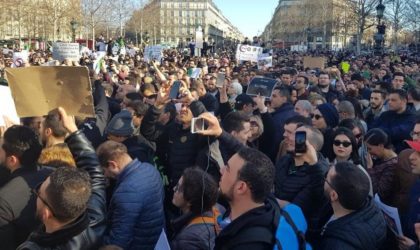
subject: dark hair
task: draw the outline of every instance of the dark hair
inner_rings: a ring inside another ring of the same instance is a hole
[[[304,79],[304,84],[307,85],[309,84],[309,80],[308,77],[307,77],[303,75],[298,75],[297,78],[300,77]]]
[[[372,90],[371,94],[374,93],[380,94],[383,100],[384,99],[385,101],[387,93],[381,89],[375,89],[373,90]]]
[[[359,130],[363,133],[361,134],[365,134],[365,130],[360,120],[359,119],[355,119],[347,118],[345,119],[344,119],[339,123],[338,127],[344,127],[350,129],[351,131],[355,128],[359,128]]]
[[[414,101],[420,101],[420,88],[416,87],[413,87],[408,89],[408,93]]]
[[[226,115],[222,122],[222,126],[225,131],[229,133],[234,132],[232,131],[238,132],[244,129],[244,123],[250,121],[248,116],[242,112],[238,111],[233,111]]]
[[[30,127],[32,122],[33,122],[34,119],[39,118],[36,116],[32,117],[24,117],[20,119],[21,124],[25,126]]]
[[[54,215],[56,219],[62,222],[67,222],[78,217],[86,210],[88,201],[91,195],[91,187],[90,178],[87,172],[78,168],[60,167],[49,176],[50,182],[45,191],[47,196],[46,199],[53,210]]]
[[[371,145],[376,146],[380,145],[384,145],[385,148],[390,149],[392,146],[391,142],[388,136],[383,130],[379,128],[377,128],[369,130],[365,136],[365,142]]]
[[[344,135],[349,139],[351,143],[352,151],[350,157],[354,164],[360,164],[360,158],[358,152],[358,148],[357,141],[351,130],[347,129],[349,128],[342,127],[338,127],[334,132],[332,137],[334,141],[335,139],[338,135]]]
[[[241,169],[238,172],[238,179],[239,179],[247,183],[251,191],[253,201],[259,203],[264,202],[270,193],[273,187],[274,183],[275,168],[271,160],[263,153],[255,149],[244,147],[238,153],[239,157],[243,159],[245,162]]]
[[[3,143],[2,147],[5,152],[6,156],[15,156],[19,161],[22,167],[29,168],[36,168],[36,164],[42,150],[42,147],[38,139],[38,137],[33,130],[27,127],[19,125],[14,125],[6,130],[4,134]]]
[[[291,90],[292,88],[285,86],[278,86],[280,87],[275,87],[274,90],[278,90],[280,95],[284,97],[286,97],[287,101],[287,102],[291,102]]]
[[[407,92],[405,90],[399,89],[393,89],[388,93],[391,94],[397,94],[401,100],[407,100],[408,98]]]
[[[339,162],[334,166],[336,174],[332,176],[331,181],[331,187],[337,192],[338,196],[339,204],[346,209],[351,210],[356,210],[362,207],[366,201],[369,194],[370,189],[370,185],[368,176],[358,167],[354,164],[349,162]]]
[[[176,108],[174,104],[171,102],[169,103],[167,103],[164,108],[164,113],[168,113],[169,111],[170,115],[170,119],[169,119],[170,121],[174,120],[177,114]]]
[[[188,168],[184,170],[182,177],[183,177],[182,190],[184,199],[191,204],[190,211],[195,214],[199,215],[206,211],[210,211],[216,203],[218,194],[218,186],[211,175],[198,168]]]
[[[44,129],[46,128],[50,128],[54,137],[65,137],[65,136],[67,133],[67,131],[60,120],[60,115],[57,108],[53,110],[51,110],[45,118],[44,123]]]
[[[129,92],[131,93],[127,93],[125,97],[131,101],[137,101],[142,100],[141,95],[139,93],[135,92]]]
[[[311,120],[301,115],[295,115],[289,118],[285,121],[285,125],[292,124],[297,124],[301,126],[302,125],[311,125]]]
[[[134,115],[139,117],[140,116],[144,116],[149,108],[147,104],[142,101],[138,100],[136,101],[135,101],[128,103],[127,107],[129,107],[133,109],[134,111]]]
[[[392,90],[393,89],[391,84],[387,82],[383,81],[381,82],[376,82],[375,85],[378,86],[379,86],[380,90],[384,91],[386,93],[390,93]]]
[[[400,76],[404,78],[405,80],[405,74],[401,72],[396,72],[393,74],[393,78],[394,80],[396,76]]]

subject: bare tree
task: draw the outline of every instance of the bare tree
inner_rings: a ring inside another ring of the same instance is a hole
[[[373,16],[375,12],[375,9],[379,2],[378,0],[344,0],[350,11],[354,14],[356,30],[356,53],[360,55],[361,47],[361,43],[364,32],[369,28],[376,24],[368,19]]]
[[[396,51],[398,47],[398,34],[401,30],[404,25],[407,21],[406,17],[409,9],[408,2],[407,0],[389,0],[385,3],[386,5],[385,14],[387,18],[391,21],[392,27],[392,48]]]

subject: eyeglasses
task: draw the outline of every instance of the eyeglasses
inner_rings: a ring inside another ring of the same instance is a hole
[[[40,182],[33,190],[32,188],[32,193],[44,203],[48,208],[53,216],[56,217],[56,216],[53,209],[52,208],[51,204],[50,206],[49,203],[43,198],[42,198],[39,192],[41,186],[43,182]]]
[[[310,114],[311,118],[315,118],[317,120],[321,119],[322,117],[323,119],[323,116],[318,114],[311,114],[311,116]]]
[[[420,131],[418,132],[412,131],[410,134],[411,137],[418,136],[416,137],[420,137]]]
[[[334,140],[333,143],[335,146],[339,146],[342,145],[342,146],[347,148],[348,147],[352,145],[352,143],[347,141]]]

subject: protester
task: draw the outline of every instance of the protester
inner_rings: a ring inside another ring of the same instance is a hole
[[[115,186],[110,202],[108,214],[107,228],[104,237],[104,243],[107,245],[116,245],[125,249],[142,248],[153,248],[157,241],[164,225],[163,198],[163,187],[161,177],[155,167],[148,163],[131,158],[126,147],[121,143],[113,141],[107,141],[99,146],[97,150],[99,161],[105,173],[105,176],[117,180]]]

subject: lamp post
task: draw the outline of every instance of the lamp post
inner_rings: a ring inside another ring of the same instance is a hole
[[[386,6],[382,4],[382,0],[380,0],[380,1],[376,8],[376,12],[378,21],[377,28],[377,32],[374,36],[375,44],[375,54],[380,54],[383,52],[383,48],[385,39],[385,34],[386,26],[381,22],[384,15],[385,7]]]
[[[76,34],[75,34],[78,24],[74,19],[75,18],[73,18],[70,23],[72,32],[72,41],[75,42],[76,40]]]

